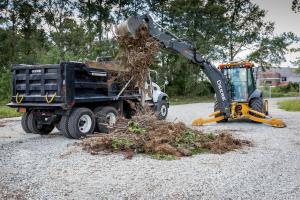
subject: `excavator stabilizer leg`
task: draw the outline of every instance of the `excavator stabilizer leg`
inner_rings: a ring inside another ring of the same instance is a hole
[[[243,114],[238,117],[232,117],[232,119],[243,118],[247,118],[253,121],[270,125],[274,127],[282,128],[286,127],[286,125],[281,119],[275,118],[268,118],[268,116],[263,113],[261,113],[252,109],[247,106],[249,105],[243,105],[242,113]],[[220,121],[224,119],[224,115],[218,116],[221,112],[220,111],[216,111],[216,112],[210,114],[209,117],[211,118],[205,118],[207,119],[201,118],[195,119],[192,123],[193,126],[200,126],[208,123]]]
[[[286,127],[286,125],[283,121],[283,120],[276,118],[265,118],[268,117],[264,114],[256,111],[249,108],[248,109],[248,114],[245,115],[245,117],[253,121],[263,123],[268,124],[274,127],[282,128]],[[260,117],[255,116],[251,113],[257,114],[255,115],[262,116]],[[264,118],[260,118],[262,117],[263,117]]]
[[[202,118],[198,118],[194,120],[193,119],[192,125],[195,126],[201,126],[208,123],[220,121],[224,119],[226,117],[222,116],[224,115],[216,117],[217,114],[220,114],[220,111],[219,111],[212,113],[208,116],[212,118],[205,118],[207,119]]]

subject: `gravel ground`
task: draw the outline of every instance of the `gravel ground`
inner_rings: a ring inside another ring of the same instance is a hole
[[[69,140],[55,132],[48,136],[41,136],[22,133],[19,118],[0,120],[6,126],[0,128],[0,199],[167,199],[300,199],[300,112],[288,112],[278,109],[276,105],[277,99],[271,99],[270,104],[271,115],[282,118],[286,123],[288,127],[283,129],[269,127],[265,125],[246,122],[232,122],[220,124],[213,124],[198,128],[210,132],[222,129],[231,131],[237,137],[253,141],[254,146],[221,155],[209,154],[203,154],[172,161],[165,161],[155,160],[143,155],[134,156],[132,160],[124,160],[123,156],[118,154],[93,156],[72,145],[75,140]],[[169,120],[179,120],[189,124],[196,117],[205,116],[211,112],[213,108],[212,102],[186,105],[172,106],[169,113]]]

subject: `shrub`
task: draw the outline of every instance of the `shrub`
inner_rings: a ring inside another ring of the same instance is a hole
[[[272,87],[272,92],[277,93],[281,93],[294,92],[298,92],[299,90],[299,84],[297,83],[290,83],[286,86],[280,86],[273,88]]]
[[[10,100],[11,94],[11,87],[12,89],[11,82],[11,74],[9,70],[3,70],[0,75],[0,102],[6,103]]]
[[[128,139],[124,137],[125,138],[113,138],[112,141],[112,146],[114,150],[125,150],[130,148],[134,143]]]

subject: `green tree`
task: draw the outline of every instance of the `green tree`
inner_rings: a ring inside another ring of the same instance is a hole
[[[187,40],[196,47],[197,51],[201,54],[212,59],[219,58],[218,46],[222,46],[224,38],[224,34],[220,34],[220,30],[224,25],[223,16],[225,9],[220,1],[198,1],[176,0],[174,1],[166,1],[164,2],[150,1],[150,7],[156,15],[154,19],[163,27],[172,32],[180,38]],[[164,79],[166,76],[170,84],[167,87],[167,92],[173,95],[200,95],[199,91],[201,91],[201,84],[204,78],[201,68],[191,63],[183,57],[176,55],[162,53],[159,58],[160,60],[158,70]],[[207,95],[211,92],[207,91]]]
[[[296,72],[299,73],[300,73],[300,59],[298,56],[295,61],[292,62],[292,63],[296,68],[297,66]],[[300,52],[300,48],[296,48],[296,49],[291,50],[294,52]]]
[[[118,2],[115,0],[105,1],[99,0],[95,1],[91,0],[84,1],[86,0],[80,0],[78,6],[80,13],[80,17],[86,22],[88,31],[88,34],[91,34],[90,38],[91,37],[96,37],[100,41],[108,35],[104,33],[110,32],[109,31],[109,30],[113,21],[111,14],[112,12],[112,7]]]
[[[44,48],[48,45],[46,35],[44,31],[41,27],[41,22],[39,14],[39,7],[34,0],[25,1],[25,0],[12,1],[12,0],[1,4],[0,8],[2,14],[0,14],[1,18],[1,35],[3,43],[0,49],[2,55],[1,62],[3,65],[7,65],[11,63],[19,62],[30,63],[34,63],[36,58],[39,51]]]
[[[259,64],[259,66],[264,68],[269,67],[273,65],[278,65],[286,61],[285,55],[290,52],[289,46],[299,39],[294,34],[290,32],[288,33],[284,33],[278,36],[272,37],[274,38],[263,38],[256,46],[257,49],[251,53],[248,57],[248,59],[254,61]]]
[[[265,22],[265,17],[266,11],[262,9],[256,4],[249,0],[227,0],[226,3],[226,14],[225,12],[226,20],[226,26],[224,30],[227,45],[223,49],[223,53],[225,60],[234,60],[239,53],[252,48],[254,44],[259,43],[262,37],[268,35],[268,36],[273,32],[274,28],[274,23]]]
[[[76,30],[79,28],[74,18],[74,13],[76,6],[74,2],[70,0],[66,0],[62,1],[58,0],[49,0],[42,2],[43,17],[47,26],[49,34],[51,39],[59,50],[59,54],[60,60],[65,60],[65,55],[67,50],[70,50],[70,46],[72,42],[70,35],[72,35],[71,31]],[[83,37],[80,39],[84,40],[84,35],[80,35]]]
[[[292,10],[295,12],[300,12],[300,1],[298,0],[293,0],[292,3]],[[299,73],[300,73],[300,58],[297,58],[297,60],[293,62],[292,63],[296,66],[298,67],[296,71]],[[295,52],[300,52],[300,48],[296,48],[291,51]]]
[[[295,12],[300,12],[300,1],[298,0],[293,0],[292,3],[292,10]]]

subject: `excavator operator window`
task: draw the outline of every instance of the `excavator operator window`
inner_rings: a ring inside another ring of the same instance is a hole
[[[247,71],[248,87],[248,94],[251,95],[256,88],[255,82],[253,74],[253,70],[252,68],[248,68]]]
[[[231,87],[231,94],[232,100],[240,102],[244,102],[247,101],[248,97],[247,77],[247,69],[238,67],[231,67],[224,70],[228,72],[224,74],[228,77]]]

